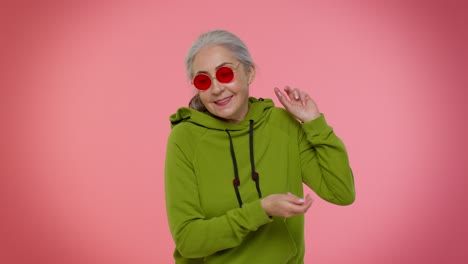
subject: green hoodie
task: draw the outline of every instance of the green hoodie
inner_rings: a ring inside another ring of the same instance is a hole
[[[176,263],[217,263],[224,264],[303,263],[305,250],[304,241],[304,215],[298,215],[287,219],[278,217],[269,217],[261,206],[261,198],[273,194],[290,192],[303,198],[303,182],[321,198],[334,204],[343,205],[351,204],[355,198],[354,181],[344,145],[327,124],[323,115],[312,121],[301,124],[284,109],[275,107],[271,99],[257,99],[250,97],[249,102],[249,113],[243,121],[234,124],[222,121],[207,113],[187,108],[181,108],[171,116],[172,129],[167,144],[165,175],[166,207],[170,229],[176,245],[174,256]]]

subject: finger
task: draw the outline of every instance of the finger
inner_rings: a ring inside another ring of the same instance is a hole
[[[294,98],[295,100],[299,100],[300,98],[300,93],[301,93],[296,87],[293,91]]]
[[[286,196],[285,199],[287,202],[297,205],[301,205],[303,204],[305,200],[304,199],[297,196],[289,192]]]
[[[288,86],[285,86],[284,90],[288,96],[290,101],[295,100],[297,100],[295,94],[294,90]]]
[[[296,101],[300,99],[300,90],[296,88],[292,89],[288,86],[285,87],[285,92],[287,87],[288,90],[287,91],[289,96],[291,99],[292,100],[296,100]]]
[[[303,207],[304,207],[306,211],[310,208],[314,201],[309,194],[306,197],[305,201],[303,205]]]
[[[281,90],[279,88],[275,87],[274,90],[277,97],[281,104],[286,108],[290,105],[290,101],[289,101],[287,96],[281,92]]]
[[[308,207],[304,207],[306,206],[300,205],[290,204],[286,210],[288,212],[293,215],[304,214],[310,206]]]
[[[287,99],[287,93],[285,90],[286,94],[286,95],[277,87],[275,87],[274,90],[278,98],[283,97],[283,99]]]
[[[300,93],[300,97],[301,103],[304,107],[305,106],[307,102],[307,97],[308,95],[304,92],[301,91]]]

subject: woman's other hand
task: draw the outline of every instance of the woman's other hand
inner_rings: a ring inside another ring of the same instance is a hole
[[[308,193],[305,199],[300,198],[293,194],[289,193],[287,194],[273,194],[266,197],[261,200],[261,204],[266,213],[270,216],[275,216],[288,218],[297,215],[306,213],[314,201]]]
[[[274,88],[275,93],[281,103],[285,108],[288,111],[299,120],[305,123],[314,119],[320,116],[320,113],[317,105],[316,104],[307,93],[296,88],[294,90],[287,85],[284,89],[285,94],[277,87]]]

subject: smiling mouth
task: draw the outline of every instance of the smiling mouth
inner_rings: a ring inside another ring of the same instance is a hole
[[[229,97],[219,100],[215,101],[214,103],[218,106],[224,106],[228,104],[231,100],[233,96],[229,96]]]

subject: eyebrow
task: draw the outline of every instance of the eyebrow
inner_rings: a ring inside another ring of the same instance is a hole
[[[219,65],[215,68],[215,71],[219,69],[219,68],[224,66],[228,64],[234,65],[233,63],[229,62],[225,62]],[[198,71],[194,74],[196,75],[200,73],[208,74],[210,72],[204,71]]]

